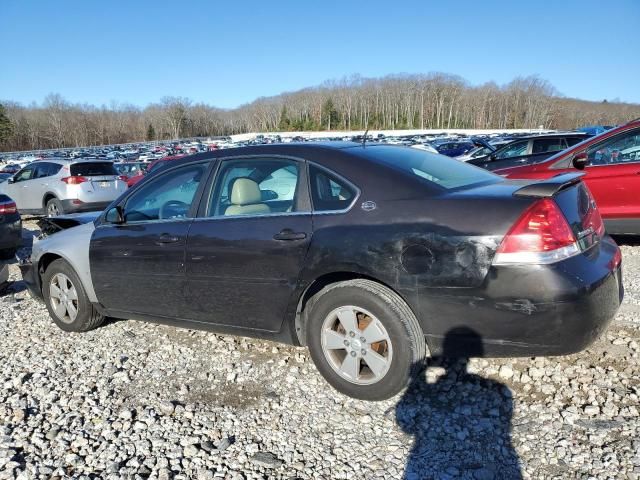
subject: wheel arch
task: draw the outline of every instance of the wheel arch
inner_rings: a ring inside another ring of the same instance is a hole
[[[47,212],[46,211],[46,208],[47,204],[51,199],[56,198],[56,199],[59,197],[52,192],[47,192],[43,197],[42,205],[43,211]]]
[[[299,296],[296,307],[295,314],[292,320],[292,338],[302,346],[306,346],[306,324],[305,309],[309,301],[312,297],[323,289],[332,284],[344,281],[362,279],[373,281],[391,290],[405,302],[408,308],[412,310],[415,316],[415,312],[403,294],[392,286],[378,278],[370,275],[359,272],[342,270],[325,273],[318,276],[307,285]]]

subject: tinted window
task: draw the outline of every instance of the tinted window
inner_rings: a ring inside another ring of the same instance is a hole
[[[41,162],[43,163],[37,163],[35,166],[35,170],[33,176],[33,178],[43,178],[48,176],[52,174],[49,173],[50,169],[50,164],[46,162]]]
[[[378,147],[369,147],[358,152],[359,154],[421,178],[440,187],[448,189],[464,187],[483,182],[496,181],[500,178],[487,171],[450,158],[420,150],[408,148],[385,146]]]
[[[537,139],[533,140],[533,144],[532,153],[537,154],[549,152],[554,152],[562,150],[566,147],[562,138],[546,138],[544,139]]]
[[[265,158],[246,160],[231,160],[223,162],[216,180],[208,211],[208,216],[265,215],[298,211],[296,197],[299,175],[299,167],[297,162],[286,160]]]
[[[640,131],[635,130],[610,139],[596,146],[590,148],[587,152],[587,157],[589,165],[602,165],[623,163],[640,161]]]
[[[145,186],[135,193],[127,200],[125,208],[125,221],[130,222],[175,219],[186,217],[190,209],[199,185],[206,170],[206,165],[201,164],[185,166],[160,175],[153,181]]]
[[[521,141],[517,141],[509,144],[496,152],[495,155],[497,159],[502,159],[525,155],[527,154],[528,140]]]
[[[118,175],[118,174],[112,162],[84,162],[70,165],[70,172],[71,176],[93,176]]]
[[[324,170],[311,165],[309,169],[310,175],[311,194],[313,203],[314,211],[333,211],[347,209],[352,202],[356,194],[355,190],[344,181]]]
[[[569,147],[576,145],[579,143],[580,143],[586,139],[585,137],[571,137],[566,139],[567,143]]]

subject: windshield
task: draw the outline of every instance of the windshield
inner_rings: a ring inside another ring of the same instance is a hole
[[[446,189],[452,189],[466,187],[484,182],[495,182],[501,178],[485,170],[445,156],[411,148],[391,146],[375,146],[356,150],[357,154],[411,174]]]

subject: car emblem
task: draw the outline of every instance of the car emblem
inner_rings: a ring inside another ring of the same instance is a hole
[[[377,204],[373,201],[366,201],[361,204],[361,206],[362,210],[367,211],[371,211],[377,208]]]

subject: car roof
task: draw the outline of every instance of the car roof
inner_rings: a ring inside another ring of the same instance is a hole
[[[516,137],[512,138],[509,142],[514,141],[536,139],[545,138],[580,137],[584,137],[586,138],[592,136],[591,134],[584,132],[557,132],[553,133],[535,134]]]
[[[107,159],[101,158],[92,157],[76,158],[61,158],[53,157],[51,158],[47,158],[37,159],[29,164],[31,165],[44,162],[55,163],[64,164],[62,165],[81,163],[93,163],[97,162],[102,163],[113,163]]]

